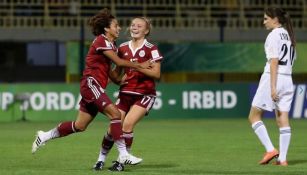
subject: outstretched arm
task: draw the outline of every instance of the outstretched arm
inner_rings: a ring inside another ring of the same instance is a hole
[[[138,71],[146,75],[147,76],[157,80],[160,79],[161,75],[161,63],[160,61],[158,62],[153,62],[150,68],[148,69],[139,69]]]
[[[150,65],[153,63],[149,62],[140,64],[141,63],[135,63],[121,59],[122,58],[119,58],[113,50],[107,50],[103,52],[103,54],[113,61],[117,66],[122,67],[129,67],[137,69],[143,69],[150,68]]]

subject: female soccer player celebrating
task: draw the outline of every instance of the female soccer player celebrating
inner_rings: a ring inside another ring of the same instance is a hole
[[[122,163],[129,161],[135,164],[140,162],[142,160],[133,156],[127,152],[124,139],[121,137],[122,133],[121,114],[117,108],[108,97],[105,91],[111,69],[110,68],[112,62],[119,66],[130,67],[139,70],[145,68],[149,68],[151,63],[147,62],[141,63],[134,63],[119,58],[116,53],[117,49],[114,44],[115,39],[119,36],[120,28],[116,19],[107,9],[103,9],[89,20],[89,25],[91,26],[93,34],[96,36],[90,47],[89,51],[86,57],[86,65],[80,85],[80,91],[82,98],[80,102],[80,106],[78,115],[75,121],[62,122],[56,127],[46,132],[40,131],[37,132],[37,136],[32,146],[32,153],[34,153],[44,144],[51,139],[62,137],[78,132],[84,131],[91,122],[94,119],[98,112],[105,114],[110,120],[110,132],[119,152],[119,161]]]
[[[154,103],[156,94],[155,85],[155,79],[159,79],[161,74],[160,70],[162,57],[156,46],[147,41],[146,37],[150,34],[151,26],[150,21],[144,17],[137,17],[132,20],[129,30],[132,39],[131,40],[120,45],[119,50],[119,56],[124,59],[140,63],[149,60],[153,62],[150,69],[141,69],[137,70],[130,68],[125,68],[124,72],[125,74],[123,78],[121,78],[121,67],[116,67],[111,76],[113,81],[121,84],[118,99],[116,104],[120,111],[123,124],[123,137],[125,138],[127,151],[129,152],[133,141],[133,130],[136,124],[146,115],[147,115]],[[100,170],[103,168],[106,157],[113,144],[112,133],[106,133],[103,139],[101,148],[97,163],[93,166],[95,170]],[[120,166],[119,162],[115,162],[113,166],[115,169]],[[135,164],[135,163],[127,161],[126,164]]]
[[[288,115],[293,97],[293,93],[294,89],[292,79],[292,66],[296,56],[295,51],[295,47],[296,43],[292,26],[289,15],[283,10],[279,8],[268,8],[264,14],[264,20],[263,22],[266,28],[271,31],[267,37],[264,45],[267,61],[256,93],[253,100],[249,116],[249,120],[252,125],[252,127],[259,139],[266,149],[266,152],[263,159],[258,163],[263,165],[269,163],[274,157],[278,157],[276,162],[273,164],[287,166],[288,164],[286,158],[287,153],[290,142],[291,132]],[[277,124],[279,127],[280,134],[279,139],[279,151],[274,148],[264,124],[261,120],[262,116],[264,110],[270,111],[275,110]]]

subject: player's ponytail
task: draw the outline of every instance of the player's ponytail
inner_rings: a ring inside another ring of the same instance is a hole
[[[265,14],[272,18],[274,18],[276,17],[281,25],[285,27],[288,32],[289,33],[291,42],[294,47],[296,46],[296,42],[293,28],[292,23],[290,17],[290,15],[284,10],[280,8],[270,7],[265,10]]]
[[[293,46],[295,47],[296,46],[296,42],[293,28],[291,20],[289,15],[286,11],[284,14],[285,22],[283,25],[284,25],[290,36],[291,41]]]

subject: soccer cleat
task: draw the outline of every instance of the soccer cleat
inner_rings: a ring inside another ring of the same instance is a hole
[[[130,154],[126,154],[128,155],[119,156],[118,160],[117,160],[119,163],[132,165],[136,165],[142,162],[143,159],[136,157]]]
[[[117,161],[115,161],[111,167],[107,169],[110,171],[124,171],[124,164],[121,163]]]
[[[97,161],[95,165],[93,166],[93,170],[99,171],[103,169],[104,165],[104,162],[102,161]]]
[[[43,136],[44,132],[42,131],[37,131],[37,134],[35,139],[32,145],[32,154],[33,154],[42,146],[44,146],[46,141]]]
[[[264,155],[263,159],[260,161],[259,162],[260,165],[264,165],[269,163],[273,158],[277,158],[279,154],[278,150],[274,149],[274,150],[270,152],[266,152]]]
[[[273,162],[273,165],[286,166],[288,166],[288,162],[287,161],[283,161],[283,162],[277,160],[276,162]]]

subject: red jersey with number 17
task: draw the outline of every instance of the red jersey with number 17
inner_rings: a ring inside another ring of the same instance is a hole
[[[103,54],[103,51],[110,50],[114,50],[112,51],[117,52],[117,49],[115,45],[107,40],[106,36],[102,34],[102,35],[97,36],[92,43],[89,49],[88,53],[86,57],[86,64],[85,69],[83,72],[83,76],[89,77],[90,76],[95,78],[99,83],[102,88],[106,88],[106,87],[108,83],[109,71],[111,67],[111,60]]]
[[[142,73],[139,72],[132,68],[124,68],[125,72],[127,76],[125,80],[125,84],[121,85],[120,90],[122,93],[137,94],[156,95],[155,84],[155,83],[154,79],[147,76]],[[152,60],[156,62],[162,60],[163,58],[158,50],[157,46],[154,45],[150,43],[145,39],[141,47],[138,48],[134,50],[131,45],[131,41],[126,42],[120,45],[118,52],[119,57],[129,61],[137,62],[141,63],[151,59]]]

